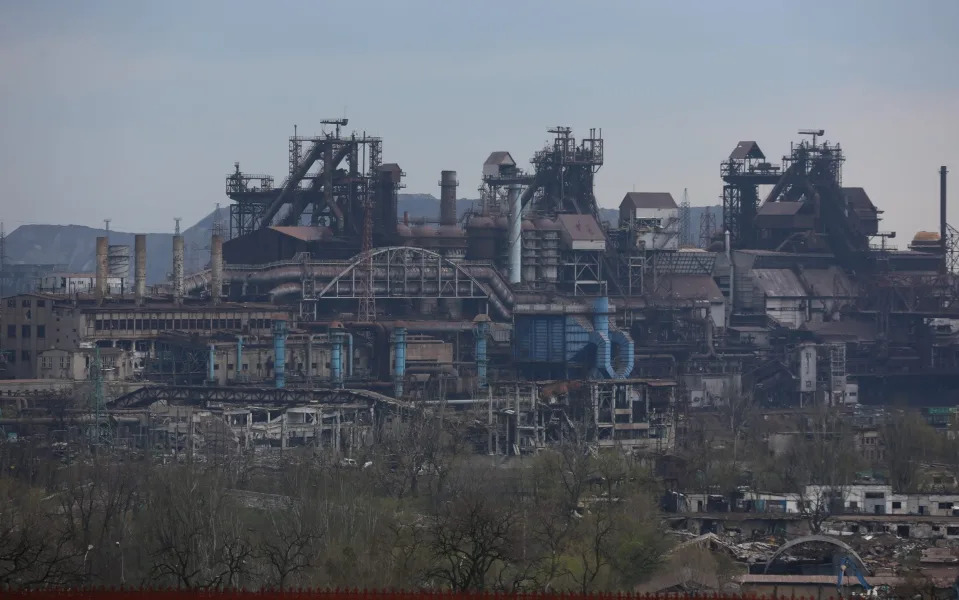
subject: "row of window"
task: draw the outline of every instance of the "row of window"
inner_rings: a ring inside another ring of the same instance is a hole
[[[21,304],[22,308],[31,308],[32,304],[32,299],[22,299]],[[16,298],[8,298],[7,301],[7,308],[16,308]],[[46,303],[46,299],[36,299],[36,307],[41,308],[45,307]]]
[[[150,319],[96,319],[94,323],[94,331],[148,331],[179,330],[183,331],[196,330],[206,331],[215,330],[239,330],[243,327],[240,319],[162,319],[152,318]],[[266,329],[271,327],[272,319],[250,319],[249,324],[252,329]]]
[[[31,355],[30,351],[26,350],[22,350],[20,354],[20,358],[22,362],[27,363],[31,362]],[[8,363],[13,364],[17,362],[17,355],[15,351],[10,351],[7,355]]]
[[[21,339],[27,339],[31,338],[32,326],[28,325],[21,325]],[[7,337],[13,339],[17,338],[17,326],[13,324],[7,324]],[[36,338],[45,338],[45,325],[38,325],[36,328]]]

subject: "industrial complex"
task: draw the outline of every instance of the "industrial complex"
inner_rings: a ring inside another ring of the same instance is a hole
[[[238,162],[224,180],[230,216],[211,230],[209,264],[201,270],[185,272],[183,238],[177,225],[168,284],[146,286],[146,236],[137,236],[133,249],[97,238],[96,273],[38,276],[35,289],[4,298],[1,317],[4,373],[17,380],[108,382],[123,394],[102,400],[103,411],[175,397],[200,407],[216,397],[224,414],[250,410],[267,396],[282,399],[257,432],[261,443],[297,444],[313,439],[279,423],[304,418],[298,406],[340,402],[376,409],[434,403],[485,414],[476,450],[521,455],[572,434],[602,445],[661,451],[670,450],[687,411],[724,405],[746,393],[768,407],[922,402],[923,406],[955,406],[959,361],[955,232],[946,221],[946,168],[941,169],[941,219],[937,232],[919,232],[907,249],[895,249],[866,190],[842,179],[843,148],[824,139],[824,131],[804,130],[781,161],[767,158],[756,141],[739,141],[720,165],[723,222],[689,223],[688,203],[680,206],[668,192],[624,192],[616,223],[603,220],[592,187],[605,159],[601,129],[577,139],[569,127],[551,128],[552,140],[522,167],[510,151],[493,151],[482,165],[480,201],[459,217],[456,171],[440,171],[440,209],[435,218],[412,220],[397,209],[404,173],[398,163],[384,161],[382,139],[348,132],[346,119],[325,121],[323,134],[289,138],[289,171],[278,185],[272,175],[246,173]],[[247,440],[253,418],[234,426],[235,440]],[[317,423],[332,418],[318,409]]]
[[[725,552],[753,565],[741,583],[774,593],[812,589],[775,564],[791,546],[819,542],[823,531],[856,573],[869,571],[869,562],[834,538],[866,532],[944,544],[959,537],[959,481],[939,478],[935,488],[909,489],[865,476],[855,481],[806,481],[795,490],[723,489],[690,472],[688,450],[697,435],[704,448],[703,423],[718,414],[736,444],[744,411],[762,413],[770,455],[785,455],[788,440],[815,436],[781,420],[814,408],[842,419],[867,463],[899,450],[882,441],[881,429],[902,407],[920,410],[929,424],[952,435],[959,394],[959,234],[947,223],[947,168],[940,167],[940,223],[899,248],[866,190],[843,179],[844,150],[821,130],[802,130],[781,160],[766,156],[756,141],[731,142],[729,156],[717,158],[722,211],[692,224],[688,200],[662,191],[624,191],[616,213],[601,211],[593,190],[605,158],[601,129],[577,138],[567,126],[549,128],[550,140],[523,164],[517,151],[492,150],[482,165],[479,199],[463,212],[456,171],[439,171],[439,208],[433,218],[411,217],[398,209],[405,173],[380,138],[347,131],[347,119],[325,121],[321,134],[288,138],[289,172],[281,177],[244,171],[237,162],[224,178],[229,210],[209,231],[209,256],[189,262],[177,219],[167,282],[147,285],[147,236],[137,234],[132,247],[96,238],[96,273],[60,273],[51,265],[0,265],[0,281],[21,281],[3,296],[0,314],[0,426],[7,441],[46,431],[53,438],[88,440],[95,445],[193,455],[310,447],[353,465],[389,424],[423,412],[461,420],[471,453],[511,459],[572,442],[597,451],[615,448],[649,463],[664,486],[661,509],[670,528],[690,538],[683,544]],[[747,527],[757,536],[784,534],[801,541],[758,549],[741,534]],[[831,508],[818,521],[810,516],[810,506],[827,501]],[[802,573],[833,574],[821,564]],[[55,398],[81,398],[66,408]]]

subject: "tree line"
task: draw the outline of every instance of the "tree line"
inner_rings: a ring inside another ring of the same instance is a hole
[[[657,572],[669,545],[660,528],[650,472],[644,464],[617,451],[603,452],[574,442],[519,460],[473,455],[464,445],[465,433],[457,423],[425,416],[388,426],[378,443],[350,462],[307,448],[272,453],[281,459],[267,462],[247,453],[163,462],[148,455],[137,458],[114,453],[86,452],[66,463],[51,458],[41,446],[26,442],[0,444],[0,588],[94,585],[159,586],[190,589],[324,587],[529,591],[578,591],[627,590]]]

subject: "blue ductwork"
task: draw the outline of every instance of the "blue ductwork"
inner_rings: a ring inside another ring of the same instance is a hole
[[[611,379],[624,379],[630,375],[634,366],[634,344],[631,338],[626,332],[610,327],[609,322],[609,301],[607,297],[602,297],[595,300],[593,326],[594,330],[591,335],[591,339],[596,346],[596,369],[603,375]],[[613,348],[617,348],[618,368],[613,363]]]
[[[275,387],[280,389],[285,387],[285,342],[288,331],[286,320],[273,320],[273,327],[274,349],[274,365]]]
[[[594,303],[592,314],[540,315],[517,318],[514,323],[513,358],[518,361],[529,362],[581,364],[587,363],[587,349],[591,345],[596,347],[595,368],[602,377],[621,379],[629,377],[634,367],[634,343],[628,333],[610,325],[610,306],[608,297],[600,297]]]
[[[477,386],[482,388],[487,386],[487,369],[488,365],[487,346],[487,338],[489,331],[489,317],[484,314],[480,314],[474,319],[475,327],[475,354],[477,369]]]
[[[329,329],[331,344],[331,356],[330,363],[332,384],[336,387],[341,387],[343,383],[343,363],[342,365],[344,330],[340,327],[334,326]]]
[[[405,327],[396,327],[393,331],[394,355],[394,385],[396,398],[401,398],[403,393],[403,385],[405,376],[406,356],[406,337],[407,331]]]

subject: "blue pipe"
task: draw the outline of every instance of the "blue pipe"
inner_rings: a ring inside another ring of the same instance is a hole
[[[285,342],[288,331],[286,320],[273,320],[273,326],[274,348],[274,365],[275,387],[280,389],[285,387]]]
[[[343,353],[343,341],[344,333],[342,327],[330,327],[329,332],[331,343],[331,351],[330,368],[332,384],[336,387],[340,387],[343,382],[342,355]]]
[[[209,346],[208,371],[208,382],[215,382],[215,345],[211,344]]]
[[[488,366],[487,347],[487,337],[489,329],[489,318],[485,315],[479,315],[474,319],[475,327],[475,354],[477,369],[477,383],[478,387],[483,388],[487,386],[487,370]]]
[[[405,327],[396,327],[393,331],[394,353],[394,379],[395,397],[398,398],[402,397],[403,391],[403,384],[405,375],[406,357],[406,337],[407,331]]]

